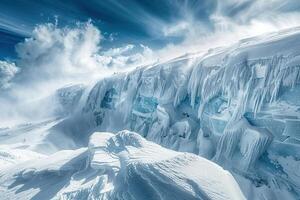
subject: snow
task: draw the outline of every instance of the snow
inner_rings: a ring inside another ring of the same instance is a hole
[[[240,168],[243,170],[247,170],[253,166],[257,160],[267,148],[271,142],[273,138],[271,133],[265,129],[261,128],[257,128],[250,125],[244,117],[241,120],[234,124],[228,124],[225,129],[223,134],[219,141],[215,159],[220,160],[223,154],[229,161],[233,156],[234,153],[240,152],[242,156],[241,161],[240,160],[242,166]],[[236,149],[239,145],[239,150]]]
[[[11,128],[0,130],[0,145],[10,145],[10,149],[0,149],[6,166],[1,173],[7,173],[7,176],[0,177],[3,197],[19,197],[25,192],[29,199],[38,192],[30,192],[32,183],[17,196],[13,196],[16,188],[2,187],[8,182],[17,179],[11,174],[24,168],[32,181],[43,172],[49,170],[35,162],[30,165],[22,163],[27,160],[36,160],[40,155],[31,155],[32,152],[42,153],[51,168],[51,162],[59,163],[49,171],[55,172],[54,178],[48,181],[42,177],[45,185],[56,182],[62,185],[53,187],[52,197],[64,199],[140,199],[159,199],[244,199],[243,195],[248,199],[297,199],[300,195],[300,182],[297,173],[300,157],[299,123],[300,119],[300,49],[300,29],[298,28],[239,41],[237,44],[224,48],[211,49],[207,53],[191,57],[185,56],[166,62],[138,68],[129,72],[119,73],[102,79],[91,86],[67,86],[56,93],[59,105],[56,119],[40,124],[34,124],[21,128]],[[24,149],[24,155],[17,159],[19,153],[15,149]],[[72,167],[66,169],[67,173],[60,168],[62,163]],[[79,159],[85,165],[76,165]],[[66,164],[68,158],[75,161]],[[58,160],[53,159],[52,155],[56,155]],[[211,159],[215,164],[203,158]],[[84,162],[78,158],[82,155]],[[230,174],[236,178],[236,183]]]
[[[181,153],[167,149],[146,140],[136,133],[126,131],[122,131],[117,134],[102,132],[96,132],[91,136],[88,148],[83,148],[75,150],[66,150],[60,151],[44,158],[37,158],[30,162],[25,162],[18,164],[11,168],[5,169],[0,171],[0,199],[15,199],[19,198],[26,199],[138,199],[213,199],[217,200],[226,199],[245,199],[235,180],[231,174],[212,162],[198,156],[187,153]],[[53,180],[57,182],[51,186],[46,184]],[[54,189],[56,193],[51,193]],[[36,184],[32,181],[38,181]],[[45,185],[50,187],[43,187]]]
[[[43,156],[43,154],[40,154],[33,151],[23,149],[13,148],[11,146],[5,145],[0,145],[0,169],[6,168],[13,165],[26,161],[44,157]]]
[[[87,151],[83,148],[84,149],[72,150],[63,150],[53,154],[52,155],[34,159],[23,162],[18,163],[8,168],[1,169],[0,172],[0,199],[50,199],[50,197],[54,196],[68,179],[71,174],[77,171],[86,163],[82,162],[87,155]]]
[[[190,152],[211,159],[232,172],[242,176],[254,184],[256,179],[263,183],[261,187],[271,187],[269,192],[271,196],[278,192],[272,185],[271,181],[265,176],[265,170],[272,166],[273,160],[267,158],[267,154],[276,146],[279,157],[290,156],[299,159],[293,149],[299,145],[298,128],[298,122],[300,118],[299,90],[300,86],[299,43],[300,33],[299,28],[244,40],[230,47],[213,49],[201,56],[190,57],[183,57],[164,63],[156,64],[152,66],[138,68],[132,71],[101,80],[91,90],[88,100],[82,104],[83,111],[77,115],[95,122],[89,125],[91,130],[115,132],[125,129],[129,129],[138,133],[142,136],[165,147],[178,151]],[[299,194],[300,185],[294,184],[287,179],[282,183],[294,189],[282,189],[279,193]],[[276,168],[271,174],[276,177],[283,172]],[[101,107],[101,102],[109,100],[111,106]],[[283,150],[288,143],[295,146],[289,151]],[[114,95],[109,98],[104,97],[108,91],[114,91]],[[259,193],[266,191],[253,188]],[[249,190],[244,192],[249,194]]]

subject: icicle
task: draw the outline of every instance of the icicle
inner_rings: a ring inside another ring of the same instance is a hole
[[[268,146],[271,142],[273,138],[272,134],[263,128],[259,128],[253,127],[249,124],[245,118],[238,120],[240,121],[229,123],[225,128],[224,132],[219,141],[216,154],[214,158],[217,162],[224,162],[224,158],[229,161],[233,157],[236,150],[239,146],[239,150],[243,156],[240,164],[245,171],[253,167],[256,161],[264,152]]]

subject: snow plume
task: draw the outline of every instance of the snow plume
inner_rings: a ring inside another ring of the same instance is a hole
[[[103,75],[104,67],[100,66],[96,55],[100,48],[101,35],[100,31],[91,24],[91,22],[78,24],[72,28],[70,27],[58,28],[56,24],[47,24],[39,25],[34,29],[30,38],[26,38],[23,42],[16,45],[16,50],[18,57],[15,62],[15,64],[3,61],[0,62],[1,85],[0,92],[0,106],[1,112],[0,114],[1,124],[9,125],[30,120],[34,120],[40,118],[49,117],[53,114],[58,102],[50,96],[53,96],[55,90],[66,84],[82,82],[83,79],[90,80],[94,77],[89,79],[86,77],[100,74],[101,68]]]
[[[24,83],[34,84],[37,82],[49,81],[53,80],[56,82],[78,79],[84,75],[97,73],[100,67],[98,62],[96,53],[98,52],[101,38],[101,34],[99,30],[93,26],[90,22],[83,24],[79,24],[74,28],[64,27],[66,28],[57,28],[55,24],[45,24],[37,26],[33,31],[31,38],[27,38],[24,42],[17,45],[16,50],[19,57],[18,64],[22,69],[17,81]]]
[[[5,121],[4,118],[12,117],[15,119],[25,114],[28,118],[29,113],[34,113],[35,116],[42,116],[39,114],[51,113],[51,108],[57,103],[53,100],[40,100],[50,97],[57,89],[67,85],[81,83],[88,84],[103,77],[118,71],[134,66],[141,65],[147,61],[147,57],[152,57],[152,50],[145,46],[126,45],[122,47],[102,51],[100,43],[103,38],[100,31],[90,21],[85,23],[78,23],[73,27],[59,27],[55,24],[50,23],[39,25],[34,29],[30,38],[26,38],[23,42],[16,45],[16,50],[18,57],[14,64],[7,61],[0,61],[0,99],[1,103],[0,108],[2,112],[0,116],[1,121]],[[48,106],[48,110],[41,109]],[[36,102],[42,102],[42,106]]]
[[[69,83],[74,83],[91,81],[112,73],[121,69],[142,64],[149,61],[149,59],[152,55],[152,50],[143,45],[137,46],[129,44],[122,47],[110,49],[105,51],[101,50],[100,42],[103,38],[100,31],[90,22],[85,23],[79,23],[74,27],[66,27],[60,28],[55,24],[50,23],[39,25],[33,30],[32,36],[16,46],[16,50],[18,55],[17,65],[21,70],[15,78],[16,86],[23,89],[31,88],[41,88],[44,90],[44,84],[47,84],[48,89],[52,88],[55,89]]]
[[[17,68],[15,64],[5,61],[0,61],[0,89],[7,88],[10,86],[10,82],[13,77],[19,72],[19,68]]]

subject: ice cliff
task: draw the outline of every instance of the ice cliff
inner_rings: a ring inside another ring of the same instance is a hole
[[[100,80],[91,90],[86,90],[75,114],[63,123],[72,124],[81,122],[87,133],[97,130],[114,132],[125,129],[134,131],[149,140],[176,151],[191,152],[212,160],[234,173],[248,199],[280,199],[287,196],[292,199],[300,195],[300,179],[295,170],[299,173],[300,160],[300,100],[300,29],[293,29],[287,31],[244,40],[230,47],[213,49],[202,55],[189,55],[152,66],[141,67],[127,73],[115,74],[111,77]],[[72,134],[78,130],[70,127]]]
[[[30,134],[36,142],[30,144],[19,139],[20,145],[26,149],[48,154],[56,153],[51,158],[56,157],[58,165],[52,167],[27,165],[17,175],[17,185],[30,176],[30,184],[26,183],[19,191],[38,187],[33,183],[36,177],[46,180],[50,173],[59,174],[64,173],[65,178],[57,177],[44,184],[57,183],[59,189],[53,188],[53,197],[64,199],[143,199],[141,195],[146,193],[150,199],[174,199],[174,195],[180,199],[254,199],[262,200],[271,199],[299,199],[300,193],[300,52],[300,29],[292,29],[281,32],[243,40],[232,46],[212,49],[204,54],[187,55],[162,63],[141,67],[126,73],[118,73],[100,80],[93,86],[70,86],[58,90],[55,96],[60,105],[56,110],[58,117],[46,131],[35,131]],[[0,182],[11,189],[1,195],[9,195],[15,192],[14,182],[7,186],[7,181],[12,180],[14,175],[7,170],[1,170]],[[14,161],[14,156],[19,155],[19,151],[0,153],[8,166]],[[10,142],[14,130],[0,130],[1,141]],[[196,155],[209,159],[232,173],[243,193],[241,195],[232,177],[214,164]],[[141,136],[127,132],[122,132],[116,135],[105,133],[91,134],[97,131],[115,133],[126,129],[137,133]],[[133,188],[140,187],[143,194]],[[162,148],[150,142],[156,143],[168,149]],[[222,182],[224,177],[229,183]],[[23,155],[31,155],[31,151]],[[212,168],[212,172],[204,173]],[[41,159],[38,153],[35,157]]]

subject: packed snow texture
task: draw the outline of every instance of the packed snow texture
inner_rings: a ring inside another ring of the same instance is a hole
[[[245,199],[237,183],[231,174],[212,162],[190,153],[181,153],[171,150],[166,149],[143,138],[139,134],[127,131],[122,131],[117,134],[102,132],[96,132],[91,136],[88,147],[75,150],[65,150],[59,151],[51,155],[18,164],[11,168],[6,168],[0,171],[0,199],[75,199],[147,199],[152,200],[163,199],[169,200],[178,199],[186,200],[199,199],[203,199],[223,200],[232,199],[240,200]]]
[[[34,158],[69,149],[74,149],[72,156],[65,152],[66,159],[77,160],[84,154],[89,155],[89,165],[92,171],[72,165],[72,172],[76,171],[76,176],[68,173],[69,178],[62,179],[70,185],[62,184],[63,190],[52,189],[64,198],[80,197],[80,195],[93,195],[89,198],[95,198],[95,192],[106,191],[103,199],[116,195],[125,195],[124,198],[131,199],[129,195],[143,195],[133,188],[138,185],[155,199],[164,199],[161,194],[168,194],[168,188],[175,194],[187,199],[193,195],[203,199],[212,197],[203,182],[198,182],[202,177],[193,165],[200,165],[208,169],[215,169],[215,165],[208,167],[204,163],[210,163],[196,156],[165,150],[156,151],[157,146],[152,150],[143,146],[146,141],[135,135],[132,139],[131,134],[114,136],[110,134],[90,135],[96,131],[117,133],[122,130],[130,130],[151,141],[178,152],[189,152],[211,160],[231,172],[238,183],[246,199],[256,199],[260,200],[271,199],[299,199],[300,193],[300,78],[300,29],[292,29],[280,32],[243,40],[230,47],[213,49],[204,54],[186,55],[164,63],[141,67],[127,73],[116,73],[112,76],[99,80],[93,87],[78,85],[63,88],[56,93],[55,97],[60,103],[56,112],[57,116],[43,125],[36,124],[0,130],[1,144],[14,143],[14,148],[28,151],[23,159],[33,151],[40,154],[31,156]],[[13,151],[3,159],[8,171],[20,164],[13,165],[9,157],[20,154]],[[112,177],[126,173],[133,175],[117,183],[124,186],[120,189]],[[107,140],[111,141],[111,137],[120,142],[118,138],[122,136],[122,143],[105,150]],[[219,189],[215,197],[222,198],[231,194],[232,189]],[[18,132],[28,132],[34,140],[29,143],[27,135],[23,134],[13,137]],[[3,194],[12,195],[15,187],[6,187]],[[92,170],[111,171],[104,177],[99,175]],[[71,192],[79,185],[84,185],[81,193]],[[21,190],[29,190],[37,187],[32,183]],[[179,170],[178,177],[170,177],[173,170]],[[2,182],[10,179],[13,175],[1,176]],[[127,172],[122,173],[124,162],[128,164]],[[207,174],[211,179],[219,168]],[[157,186],[158,183],[171,181],[171,184]],[[35,170],[27,170],[29,174],[36,174]],[[93,177],[85,182],[83,177]],[[131,152],[131,146],[139,150]],[[81,153],[77,148],[85,148]],[[175,182],[180,178],[184,182]],[[162,156],[166,162],[159,160]],[[229,198],[238,198],[238,196],[231,196]],[[231,185],[238,194],[236,187]],[[188,164],[194,162],[203,164]],[[212,183],[209,187],[215,189]],[[104,143],[93,142],[100,140]],[[146,183],[145,189],[142,183]],[[130,137],[132,141],[127,141]]]

